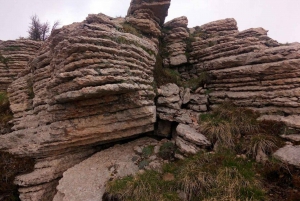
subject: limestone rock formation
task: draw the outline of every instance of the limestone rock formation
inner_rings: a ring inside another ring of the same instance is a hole
[[[200,113],[207,111],[208,98],[204,93],[204,91],[200,88],[194,92],[191,93],[191,90],[188,88],[180,88],[175,84],[172,83],[161,86],[158,90],[157,109],[157,114],[159,119],[168,121],[181,123],[183,124],[198,125],[198,117]],[[182,106],[186,105],[188,109],[187,109]]]
[[[54,31],[22,73],[9,87],[11,109],[14,113],[13,132],[0,137],[1,142],[0,149],[22,156],[29,156],[37,159],[34,172],[17,177],[16,182],[20,187],[22,201],[52,200],[55,193],[55,187],[63,172],[86,158],[96,151],[95,147],[101,145],[153,131],[156,118],[156,109],[154,103],[155,94],[153,88],[153,70],[158,50],[158,31],[166,16],[170,1],[154,1],[149,4],[133,1],[129,14],[125,19],[109,17],[103,14],[89,15],[82,23],[74,23]],[[144,27],[134,23],[141,20],[152,27],[147,31],[140,32]],[[142,7],[136,8],[132,5],[141,5]]]
[[[179,124],[176,129],[178,135],[180,136],[187,141],[188,141],[196,145],[203,146],[210,146],[211,144],[205,136],[200,133],[198,133],[195,129],[190,127],[190,126],[183,124]]]
[[[299,146],[286,145],[286,146],[278,150],[274,153],[274,157],[275,157],[280,160],[287,163],[295,166],[299,168],[300,168],[300,154],[299,156],[300,150],[300,146],[298,145]]]
[[[167,67],[172,66],[176,66],[187,63],[187,54],[186,56],[187,47],[186,40],[189,36],[187,25],[188,25],[188,19],[184,16],[182,17],[176,18],[164,24],[163,31],[164,29],[163,46],[163,56],[165,56],[164,61],[164,66]]]
[[[33,58],[36,53],[41,46],[42,42],[33,41],[29,40],[10,40],[8,41],[0,41],[0,91],[6,91],[9,85],[10,84],[16,79],[18,74],[25,70],[26,67],[29,60]]]
[[[224,19],[190,29],[190,34],[187,43],[190,47],[186,50],[189,57],[187,62],[181,64],[176,70],[180,73],[182,80],[190,80],[196,77],[206,77],[207,83],[205,87],[209,92],[209,101],[211,105],[217,105],[225,101],[231,101],[240,106],[248,107],[266,115],[277,115],[276,119],[280,118],[293,128],[298,128],[300,125],[291,119],[297,119],[300,113],[299,108],[299,78],[298,80],[299,69],[300,47],[298,43],[287,45],[283,45],[268,37],[266,29],[260,28],[253,28],[239,32],[237,28],[237,22],[233,19]],[[164,44],[168,44],[168,40],[164,40]],[[165,60],[170,57],[166,56]]]
[[[133,175],[137,173],[139,169],[138,161],[140,156],[135,153],[134,147],[139,146],[144,146],[159,143],[155,140],[150,138],[141,138],[141,139],[122,145],[115,145],[115,146],[100,152],[94,155],[82,162],[66,171],[63,175],[63,178],[59,182],[58,191],[53,201],[76,201],[80,200],[101,201],[106,187],[106,183],[110,180],[129,175]]]
[[[283,45],[267,36],[267,30],[260,28],[253,28],[243,31],[238,30],[235,19],[225,19],[188,29],[188,21],[186,17],[179,17],[164,24],[170,4],[170,0],[132,0],[127,16],[123,18],[113,18],[103,14],[89,15],[85,21],[69,25],[54,31],[45,43],[24,40],[10,41],[0,41],[0,91],[8,91],[11,109],[14,114],[12,132],[0,137],[0,150],[23,156],[35,158],[35,170],[31,173],[18,176],[15,181],[19,188],[21,201],[36,201],[40,200],[51,201],[56,193],[55,200],[72,200],[73,192],[67,185],[72,179],[70,175],[94,166],[102,160],[107,160],[111,149],[98,153],[83,163],[79,163],[110,143],[130,138],[153,131],[159,136],[172,137],[181,152],[194,154],[203,146],[209,146],[210,142],[199,133],[198,116],[225,101],[230,101],[240,106],[248,107],[261,113],[260,119],[279,121],[294,129],[293,139],[299,139],[300,121],[300,67],[300,43]],[[158,61],[163,68],[169,68],[182,79],[176,84],[170,83],[159,87],[156,94],[153,70]],[[285,147],[282,154],[276,154],[284,160],[298,151],[297,147]],[[106,170],[102,177],[88,177],[102,185],[113,169]],[[126,154],[118,151],[114,162],[122,167],[128,167],[122,161]],[[135,172],[137,167],[130,163],[133,171],[123,172],[119,176]],[[58,181],[67,170],[58,188],[59,193],[55,192]],[[154,168],[160,166],[154,158],[150,166]],[[85,192],[77,191],[84,199],[88,198]],[[77,174],[76,183],[80,180],[82,172]],[[135,151],[141,153],[141,147],[137,147]],[[105,168],[107,162],[99,164]],[[95,193],[97,186],[91,186]],[[297,162],[289,161],[298,167]],[[96,169],[91,170],[94,174]]]
[[[161,30],[160,26],[164,23],[165,19],[168,14],[168,9],[170,5],[171,0],[156,0],[152,1],[136,0],[132,0],[130,6],[128,10],[128,14],[125,20],[137,28],[142,32],[149,35],[150,37],[154,36],[154,40],[158,45],[158,40],[156,37],[161,35]]]

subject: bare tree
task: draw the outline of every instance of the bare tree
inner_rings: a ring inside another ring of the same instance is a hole
[[[49,22],[41,23],[37,15],[35,15],[31,17],[31,21],[28,32],[29,34],[29,39],[39,41],[41,40],[44,41],[49,37],[50,27],[50,26]],[[59,25],[59,21],[56,21],[52,27],[51,32],[56,29]]]

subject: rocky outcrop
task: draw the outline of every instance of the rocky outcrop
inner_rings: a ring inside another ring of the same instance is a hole
[[[201,88],[197,89],[193,94],[189,88],[182,88],[184,87],[179,88],[176,84],[169,84],[161,86],[158,90],[157,111],[158,119],[174,122],[193,125],[198,126],[198,117],[200,113],[208,110],[206,106],[208,103],[208,99],[204,92]]]
[[[281,119],[290,126],[294,128],[298,128],[300,124],[290,119],[297,119],[300,113],[299,108],[299,82],[298,78],[300,61],[300,47],[298,43],[287,45],[282,45],[267,36],[267,31],[262,28],[253,28],[239,32],[237,28],[237,22],[233,19],[226,19],[213,22],[190,29],[190,34],[186,44],[190,44],[186,54],[190,56],[186,63],[183,62],[176,70],[180,73],[182,80],[189,80],[202,77],[207,83],[204,88],[209,92],[209,101],[211,106],[220,104],[225,101],[229,101],[233,102],[237,105],[253,109],[263,114],[278,116],[273,118]]]
[[[137,147],[141,149],[140,154],[142,154],[142,150],[141,146],[146,147],[153,147],[159,143],[156,140],[148,138],[141,138],[141,139],[122,145],[115,145],[115,146],[100,152],[94,155],[82,162],[66,171],[63,175],[63,178],[59,182],[58,191],[53,201],[76,201],[80,200],[101,201],[104,193],[105,193],[106,183],[111,180],[130,175],[136,174],[143,165],[142,163],[149,164],[150,160],[142,159],[140,155],[133,149]],[[153,154],[157,158],[152,150],[148,158]]]
[[[164,60],[164,65],[165,67],[169,67],[181,65],[187,63],[187,46],[188,46],[186,41],[189,36],[188,28],[187,27],[188,23],[188,19],[187,18],[183,16],[183,17],[176,18],[164,24],[163,28],[164,34],[162,48],[164,49],[160,50],[163,52]]]
[[[154,130],[154,124],[156,120],[156,109],[154,103],[153,70],[158,50],[158,45],[155,32],[149,31],[152,35],[147,37],[135,29],[140,27],[134,23],[134,19],[139,20],[141,16],[150,24],[154,22],[158,25],[164,21],[158,22],[156,18],[163,18],[167,13],[169,1],[159,1],[158,5],[165,4],[162,9],[156,10],[155,2],[148,4],[141,2],[142,8],[136,9],[131,8],[133,13],[130,12],[126,19],[109,17],[103,14],[89,15],[82,23],[74,23],[54,31],[48,40],[44,43],[34,59],[29,62],[28,66],[10,86],[8,90],[10,97],[11,109],[14,113],[13,132],[0,137],[1,142],[0,149],[22,156],[29,156],[36,159],[35,172],[19,176],[15,182],[20,186],[21,200],[52,200],[55,193],[55,187],[63,172],[86,158],[96,151],[97,146],[143,134]]]
[[[195,154],[202,148],[209,147],[211,144],[207,138],[202,134],[196,131],[197,130],[193,128],[188,125],[184,124],[179,124],[176,129],[176,133],[174,136],[175,142],[180,152],[182,152],[184,154]]]
[[[11,108],[14,115],[12,132],[1,137],[0,150],[36,159],[35,170],[31,173],[18,176],[15,181],[20,187],[20,197],[23,201],[52,200],[56,193],[55,200],[72,200],[77,193],[87,198],[85,192],[75,192],[67,186],[72,179],[70,175],[87,169],[100,162],[105,169],[108,163],[100,161],[107,160],[113,148],[95,155],[83,163],[80,162],[86,159],[107,144],[154,131],[157,122],[156,134],[165,137],[171,137],[183,154],[194,154],[204,147],[210,146],[210,142],[201,134],[198,123],[199,115],[225,101],[231,101],[237,105],[251,108],[262,113],[261,119],[280,121],[295,129],[294,139],[298,138],[300,111],[299,86],[300,44],[282,45],[268,37],[265,28],[254,28],[239,32],[237,28],[237,22],[233,19],[220,20],[190,29],[187,28],[188,21],[186,17],[179,17],[164,24],[170,4],[170,0],[132,0],[127,16],[123,18],[112,18],[103,14],[89,15],[82,23],[74,23],[54,31],[45,43],[23,40],[0,42],[0,91],[8,90]],[[161,66],[170,68],[181,80],[176,84],[163,85],[155,92],[153,70],[158,61],[158,52],[162,58]],[[118,151],[114,163],[123,168],[124,172],[116,175],[120,176],[133,173],[136,169],[132,162],[129,166],[121,162],[126,154]],[[91,180],[102,185],[116,169],[108,169],[101,177],[92,176],[96,172],[92,169]],[[65,171],[79,163],[80,164],[65,173],[57,192],[55,187]],[[154,158],[148,166],[155,167],[159,165]],[[125,167],[132,167],[133,172],[127,171]],[[75,179],[79,182],[82,172]],[[137,147],[135,151],[141,151],[141,147]],[[99,193],[96,199],[102,199]]]
[[[0,91],[6,91],[9,85],[10,84],[16,79],[18,74],[25,70],[26,67],[29,60],[33,58],[36,53],[41,46],[42,42],[40,42],[29,40],[10,40],[8,41],[0,41]]]
[[[133,25],[135,27],[143,33],[147,34],[152,40],[158,44],[158,39],[157,37],[161,35],[161,30],[160,26],[163,25],[163,24],[168,13],[168,9],[170,5],[171,0],[158,0],[152,1],[136,0],[132,0],[128,12],[126,19],[126,21]]]

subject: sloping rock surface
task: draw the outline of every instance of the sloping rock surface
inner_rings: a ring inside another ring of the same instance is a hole
[[[143,138],[126,144],[120,145],[116,145],[113,147],[106,150],[100,152],[94,155],[82,162],[66,171],[63,175],[63,178],[59,182],[57,195],[54,197],[54,201],[75,201],[82,200],[97,201],[101,201],[103,195],[105,191],[106,183],[110,180],[115,178],[122,177],[129,175],[133,175],[137,173],[139,169],[133,158],[138,157],[134,151],[134,147],[144,145],[148,143],[155,142],[155,140],[148,138]]]
[[[211,144],[205,136],[200,133],[199,133],[193,128],[188,125],[183,124],[179,124],[176,129],[178,135],[182,137],[186,140],[194,144],[202,146],[210,146]]]
[[[283,162],[285,162],[289,164],[293,165],[299,168],[300,168],[300,147],[299,145],[297,146],[288,145],[278,150],[273,154],[274,156],[275,157]]]

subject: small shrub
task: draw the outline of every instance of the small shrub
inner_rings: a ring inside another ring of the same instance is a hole
[[[0,62],[3,63],[8,69],[8,64],[10,60],[10,58],[9,57],[5,57],[0,54]]]
[[[172,158],[176,149],[175,145],[171,142],[167,142],[163,144],[162,145],[159,150],[158,155],[165,160],[170,159]]]
[[[168,68],[164,68],[162,58],[160,54],[157,54],[155,66],[153,74],[154,75],[154,79],[156,83],[157,87],[170,83],[174,83],[178,85],[180,85],[181,84],[180,79],[180,74],[176,71]]]
[[[152,155],[154,150],[154,146],[150,145],[151,146],[147,146],[143,148],[142,152],[142,156],[144,157],[148,157]]]
[[[139,30],[138,30],[130,24],[127,22],[126,22],[122,24],[123,30],[124,32],[129,33],[135,35],[139,37],[143,37],[143,36]]]
[[[277,149],[276,142],[276,138],[273,136],[272,136],[265,134],[255,134],[250,137],[250,143],[249,143],[246,145],[247,149],[247,154],[252,156],[255,157],[259,154],[261,153],[262,154],[269,155],[276,147]]]
[[[209,41],[208,43],[208,47],[212,47],[216,45],[217,45],[217,41]]]
[[[143,169],[147,166],[149,165],[149,161],[147,160],[143,160],[141,161],[140,161],[138,165],[139,169]]]
[[[33,81],[31,78],[27,80],[27,87],[29,99],[33,99],[35,96],[33,88]]]
[[[191,35],[194,37],[199,37],[205,40],[206,39],[208,38],[208,34],[203,31],[199,26],[196,26],[195,28],[195,32]]]

